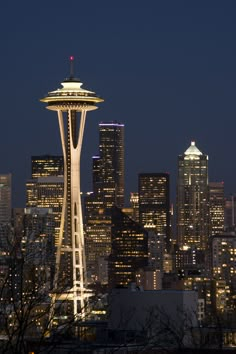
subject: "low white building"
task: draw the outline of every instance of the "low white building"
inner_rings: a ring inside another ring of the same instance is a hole
[[[148,342],[152,342],[156,341],[160,344],[174,346],[179,346],[181,342],[183,345],[190,344],[191,340],[191,329],[198,327],[198,297],[197,292],[193,291],[173,290],[159,290],[145,291],[141,289],[134,284],[129,288],[121,288],[113,289],[110,298],[110,302],[109,321],[108,325],[110,330],[133,333],[138,336],[142,336],[146,338]]]

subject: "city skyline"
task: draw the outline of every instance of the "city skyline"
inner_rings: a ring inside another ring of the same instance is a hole
[[[209,157],[209,181],[225,181],[225,195],[236,192],[235,182],[236,168],[228,160],[229,152],[234,151],[235,91],[236,72],[235,68],[236,50],[235,40],[236,32],[235,16],[236,5],[232,0],[225,3],[218,1],[194,4],[186,2],[161,3],[153,1],[146,5],[140,1],[120,2],[114,5],[104,0],[95,10],[85,3],[79,6],[75,1],[69,17],[66,3],[60,1],[47,3],[47,12],[43,6],[34,7],[30,2],[15,5],[13,11],[9,4],[3,3],[3,19],[1,23],[2,43],[1,69],[2,89],[2,129],[0,147],[5,153],[0,156],[0,173],[13,173],[13,204],[16,208],[24,205],[25,181],[30,177],[30,157],[34,155],[61,154],[59,133],[56,123],[42,108],[38,99],[46,93],[45,88],[60,84],[61,78],[69,75],[69,55],[75,55],[75,73],[105,98],[105,104],[99,112],[94,113],[85,130],[88,141],[82,152],[83,179],[82,188],[85,192],[91,190],[92,156],[97,153],[98,123],[102,121],[122,121],[126,127],[125,143],[126,159],[126,188],[129,193],[137,191],[138,173],[170,172],[171,200],[176,191],[177,157],[194,140]]]
[[[0,324],[1,334],[0,351],[21,353],[28,352],[118,351],[149,352],[219,352],[236,348],[236,167],[234,163],[235,140],[236,24],[236,3],[232,0],[225,3],[219,0],[193,3],[186,0],[163,2],[152,0],[146,4],[141,0],[113,3],[106,0],[98,3],[72,1],[68,4],[61,0],[38,5],[27,0],[21,4],[4,4],[0,27],[2,50],[0,70],[2,110],[0,149],[0,277],[1,299]]]

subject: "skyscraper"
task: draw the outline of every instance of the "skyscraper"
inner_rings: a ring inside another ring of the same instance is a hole
[[[53,282],[53,278],[55,262],[54,228],[54,217],[51,208],[35,207],[31,208],[25,208],[24,223],[24,235],[22,239],[22,250],[24,254],[25,263],[30,265],[29,271],[35,275],[35,285],[38,284],[38,288],[42,291],[42,289],[47,289],[47,291],[51,290]]]
[[[53,155],[40,155],[36,156],[31,156],[31,179],[27,181],[26,186],[26,207],[51,208],[53,213],[54,219],[55,231],[54,242],[57,246],[59,241],[60,225],[62,208],[64,192],[64,186],[63,171],[64,167],[63,160],[63,156]]]
[[[111,208],[115,205],[120,207],[124,207],[124,124],[116,122],[103,122],[99,124],[99,154],[92,157],[93,165],[93,192],[86,196],[85,201],[85,231],[86,256],[88,268],[89,281],[98,281],[106,284],[108,279],[107,268],[107,260],[111,250]],[[100,271],[101,264],[103,271]]]
[[[96,104],[103,101],[94,92],[83,89],[81,81],[73,77],[73,57],[71,57],[71,70],[70,77],[62,82],[63,87],[48,93],[48,96],[40,100],[48,104],[47,108],[57,112],[58,116],[64,163],[64,194],[61,224],[58,247],[57,246],[56,271],[54,287],[57,291],[59,278],[64,273],[64,281],[67,281],[68,290],[65,295],[73,301],[73,316],[78,319],[78,311],[81,311],[82,318],[84,314],[85,302],[87,296],[86,263],[85,255],[83,225],[81,201],[80,188],[80,159],[86,116],[87,112],[97,108]],[[62,255],[65,259],[65,262],[62,261]],[[64,122],[63,113],[66,117]],[[77,116],[79,111],[80,117]],[[66,265],[67,271],[64,270]]]
[[[224,183],[222,182],[210,182],[209,185],[209,196],[210,218],[210,235],[215,235],[221,233],[223,233],[224,229],[224,206],[225,202],[224,197]]]
[[[93,156],[93,189],[96,195],[102,199],[104,207],[108,207],[109,208],[115,205],[120,208],[124,206],[124,124],[116,122],[103,122],[99,124],[99,156]]]
[[[12,177],[11,174],[1,174],[0,177],[0,223],[10,223],[11,219],[11,181]]]
[[[178,157],[178,169],[177,192],[177,235],[178,245],[180,249],[193,248],[203,250],[206,248],[209,232],[209,205],[208,182],[208,156],[202,153],[192,140],[190,147],[186,150],[184,154]]]
[[[140,173],[139,176],[139,223],[146,228],[151,227],[153,231],[163,235],[165,245],[164,248],[170,251],[170,211],[169,188],[169,173]]]
[[[231,312],[235,312],[235,303],[236,281],[236,237],[235,232],[226,233],[218,234],[211,236],[209,240],[210,256],[210,268],[212,272],[211,277],[216,280],[216,308],[223,310],[227,310]]]
[[[54,235],[54,241],[55,245],[58,245],[59,241],[60,226],[63,201],[64,181],[62,176],[51,176],[34,178],[27,181],[26,186],[26,207],[51,208],[54,218],[54,228],[55,226]],[[37,175],[40,173],[35,170],[33,175]],[[44,170],[43,165],[41,172],[46,173],[45,168]]]
[[[236,212],[236,196],[234,195],[229,196],[231,197],[227,197],[225,198],[224,215],[224,226],[226,231],[235,231]]]
[[[12,189],[11,182],[12,178],[11,174],[1,174],[0,177],[0,248],[3,252],[7,251],[10,243],[9,243],[11,220],[11,195]]]
[[[148,265],[148,246],[147,231],[136,222],[130,218],[118,208],[114,207],[112,210],[112,247],[108,262],[109,276],[109,283],[110,287],[121,286],[126,286],[131,282],[135,282],[135,272]]]

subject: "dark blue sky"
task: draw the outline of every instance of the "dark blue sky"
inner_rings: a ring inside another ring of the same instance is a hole
[[[84,191],[91,190],[91,155],[98,153],[98,123],[102,120],[117,120],[125,124],[126,171],[126,192],[137,190],[137,176],[139,172],[170,172],[171,177],[172,199],[174,195],[178,155],[183,153],[194,139],[201,151],[209,155],[209,176],[211,181],[225,181],[226,194],[236,193],[236,166],[235,162],[236,136],[236,1],[230,1],[183,1],[133,0],[108,1],[50,0],[34,1],[24,0],[20,2],[2,2],[1,9],[0,31],[1,47],[0,67],[1,87],[0,173],[13,172],[13,206],[24,206],[25,180],[30,177],[30,155],[61,153],[56,113],[47,111],[39,101],[48,91],[58,88],[61,82],[69,73],[68,56],[75,55],[76,73],[86,88],[94,90],[105,99],[99,110],[88,115],[85,132],[82,162],[82,187]]]

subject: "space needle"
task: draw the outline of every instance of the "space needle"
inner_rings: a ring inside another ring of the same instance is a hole
[[[74,77],[73,69],[74,57],[70,56],[70,77],[61,83],[62,87],[54,91],[49,92],[47,96],[41,99],[40,101],[47,103],[47,109],[57,111],[64,162],[64,194],[61,218],[59,237],[56,254],[56,265],[54,281],[54,294],[59,293],[62,298],[72,301],[74,319],[78,318],[79,311],[84,318],[86,298],[88,297],[85,253],[83,224],[81,198],[81,189],[80,185],[81,173],[80,162],[85,123],[87,112],[97,109],[97,104],[104,101],[93,92],[82,88],[82,82]],[[56,297],[54,296],[54,302]]]

